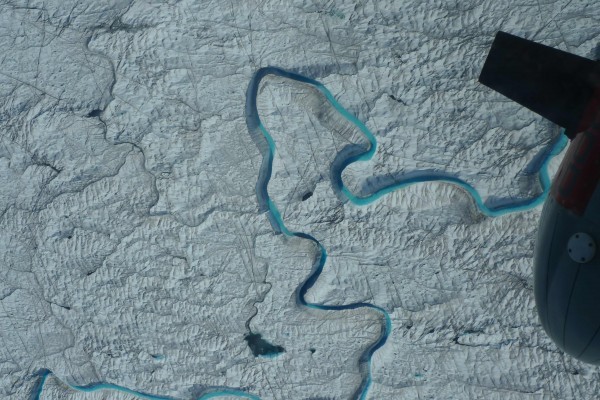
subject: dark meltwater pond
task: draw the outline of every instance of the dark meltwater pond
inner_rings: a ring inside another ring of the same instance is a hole
[[[254,356],[267,356],[265,357],[275,356],[286,351],[282,346],[272,344],[262,338],[261,334],[253,333],[248,333],[244,338],[248,344]]]

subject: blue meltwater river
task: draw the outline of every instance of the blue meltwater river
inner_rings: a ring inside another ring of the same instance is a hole
[[[366,398],[372,381],[371,374],[371,360],[374,353],[385,344],[392,329],[391,319],[386,310],[373,304],[363,302],[337,306],[331,306],[306,302],[305,295],[318,279],[327,262],[327,250],[317,239],[308,233],[290,231],[286,226],[277,206],[268,196],[268,186],[271,176],[274,156],[277,149],[276,143],[262,123],[258,113],[256,101],[261,80],[268,75],[278,76],[315,87],[340,114],[358,128],[366,136],[370,146],[364,151],[353,151],[339,158],[332,164],[332,185],[352,203],[358,205],[366,205],[389,193],[417,183],[436,181],[451,183],[466,190],[473,198],[479,209],[484,215],[493,217],[515,212],[529,210],[543,203],[547,196],[550,184],[547,168],[549,160],[560,153],[567,146],[568,140],[563,133],[542,151],[539,166],[539,177],[543,192],[537,197],[516,201],[493,208],[486,206],[476,189],[465,181],[444,173],[428,173],[418,174],[380,188],[374,192],[365,196],[356,196],[343,184],[341,175],[345,167],[355,162],[369,160],[375,154],[377,142],[374,136],[365,125],[343,107],[323,84],[307,77],[275,67],[265,67],[256,71],[247,88],[245,113],[248,130],[263,158],[256,187],[257,199],[261,211],[267,212],[274,230],[289,236],[293,236],[312,241],[319,248],[319,254],[309,275],[297,290],[297,302],[305,307],[328,311],[335,311],[362,308],[371,308],[382,314],[382,327],[380,337],[364,351],[359,360],[359,368],[363,378],[353,397],[361,400]],[[68,386],[75,391],[92,392],[102,390],[110,390],[122,392],[150,400],[173,400],[173,397],[150,394],[109,383],[98,382],[84,386]],[[232,388],[212,387],[198,399],[207,399],[225,396],[233,396],[256,400],[260,397],[241,390]],[[31,400],[39,400],[51,371],[45,369],[38,372],[39,380],[32,393]]]
[[[297,302],[306,307],[322,310],[335,311],[362,308],[371,308],[381,313],[383,321],[380,337],[360,356],[360,370],[363,376],[362,383],[355,393],[354,398],[365,399],[371,384],[371,360],[374,353],[385,344],[392,329],[391,319],[387,311],[376,305],[364,302],[333,306],[306,302],[305,297],[306,293],[314,284],[322,272],[327,260],[327,250],[317,239],[308,233],[290,231],[286,226],[277,206],[270,198],[268,192],[268,185],[271,177],[273,160],[277,149],[276,143],[260,119],[256,103],[260,82],[267,75],[279,76],[315,87],[340,114],[359,129],[366,136],[370,146],[362,152],[355,152],[342,160],[336,160],[332,166],[332,185],[336,188],[352,203],[358,205],[366,205],[386,194],[417,183],[437,181],[451,183],[464,189],[472,196],[479,209],[484,215],[493,217],[515,212],[529,210],[543,203],[548,193],[550,182],[547,169],[549,160],[560,153],[567,146],[568,140],[563,133],[543,151],[539,172],[539,177],[543,192],[537,197],[517,201],[494,208],[486,206],[477,190],[465,181],[444,173],[435,174],[430,172],[411,177],[380,188],[373,193],[360,197],[355,195],[343,184],[341,175],[345,167],[355,162],[370,160],[376,151],[377,142],[375,137],[364,124],[342,106],[325,86],[317,81],[298,74],[274,67],[264,67],[256,72],[249,85],[246,96],[246,121],[249,132],[263,157],[260,173],[256,188],[258,201],[262,211],[268,212],[273,229],[288,236],[293,236],[312,241],[318,246],[319,254],[310,274],[297,291]]]

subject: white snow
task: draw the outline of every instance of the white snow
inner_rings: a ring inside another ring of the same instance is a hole
[[[141,392],[181,399],[198,398],[208,388],[234,388],[265,399],[347,399],[355,393],[365,375],[359,368],[359,356],[381,335],[382,315],[369,308],[327,312],[297,305],[296,290],[309,274],[319,251],[311,241],[275,234],[265,213],[259,213],[255,189],[262,157],[247,131],[244,114],[246,87],[257,68],[274,65],[319,80],[374,133],[380,145],[372,161],[352,164],[344,171],[344,183],[360,194],[385,179],[418,170],[445,171],[469,182],[491,203],[503,198],[528,198],[541,193],[536,177],[522,174],[528,164],[558,132],[558,128],[476,82],[494,35],[499,29],[587,57],[593,57],[599,38],[600,3],[586,0],[524,1],[391,0],[333,1],[258,0],[208,1],[4,1],[0,13],[0,398],[30,399],[44,369],[51,370],[41,399],[130,399],[134,396],[114,390],[85,393],[68,387],[105,382]],[[322,274],[305,298],[310,302],[339,305],[363,301],[383,307],[392,317],[393,329],[386,344],[372,356],[370,399],[588,399],[600,392],[599,370],[563,355],[544,333],[536,314],[532,288],[532,256],[540,209],[494,218],[481,216],[467,192],[445,183],[422,183],[394,192],[367,206],[355,206],[338,198],[329,184],[329,163],[345,143],[366,144],[359,131],[336,113],[312,87],[285,79],[268,77],[257,98],[261,118],[278,145],[269,192],[289,229],[311,234],[327,248],[329,257]],[[254,357],[243,337],[249,329],[286,351],[275,358]],[[561,155],[550,163],[553,176]]]

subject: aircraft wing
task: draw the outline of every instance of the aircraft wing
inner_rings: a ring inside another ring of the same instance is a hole
[[[571,140],[578,133],[588,128],[594,119],[596,113],[600,111],[600,63],[595,61],[537,43],[503,32],[499,31],[494,40],[478,81],[560,126],[566,128],[566,134]]]

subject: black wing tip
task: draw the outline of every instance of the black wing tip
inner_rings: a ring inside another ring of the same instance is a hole
[[[479,82],[560,126],[565,128],[567,136],[573,138],[581,128],[581,119],[596,89],[593,79],[600,79],[600,63],[592,60],[525,39],[503,31],[497,31],[479,78]]]

